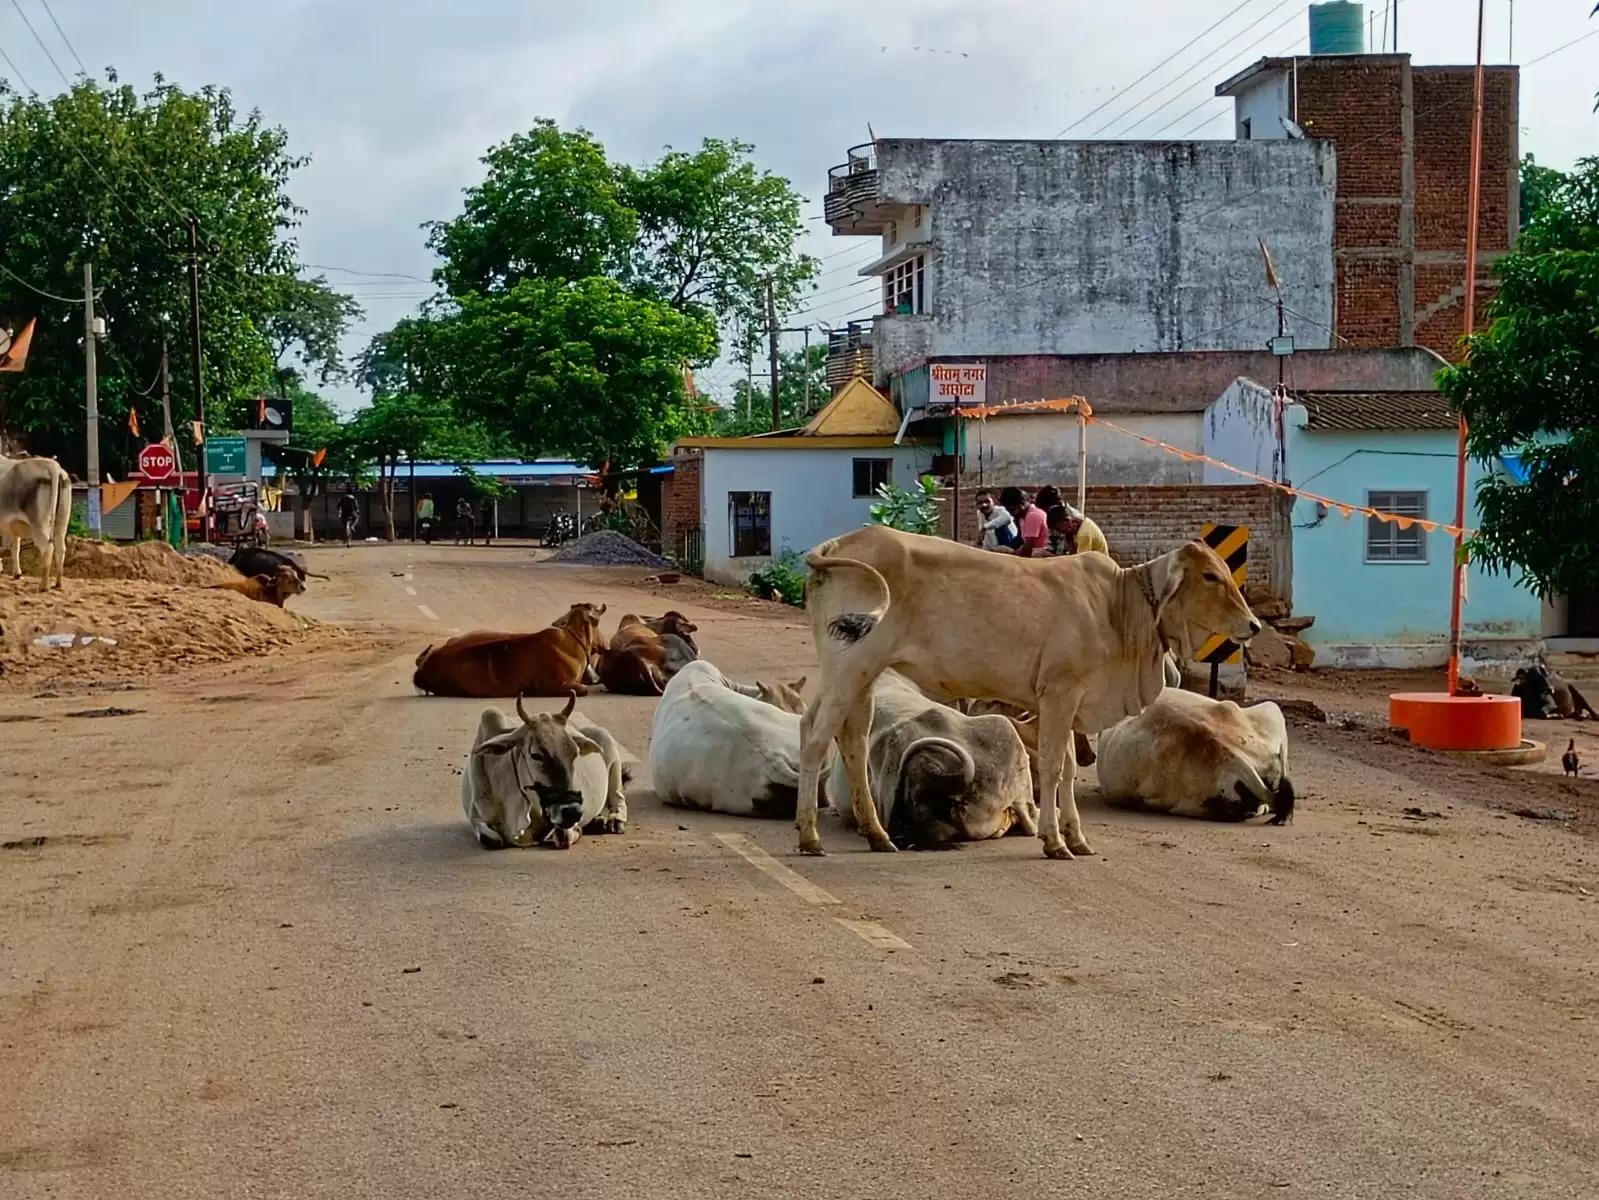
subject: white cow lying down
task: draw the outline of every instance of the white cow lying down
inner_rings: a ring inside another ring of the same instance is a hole
[[[667,684],[656,709],[651,732],[650,768],[654,787],[665,803],[686,808],[745,816],[792,819],[795,814],[798,780],[800,714],[805,706],[798,695],[806,680],[775,687],[742,685],[729,680],[712,664],[700,658],[684,666]]]
[[[1246,708],[1169,686],[1142,712],[1101,733],[1098,748],[1098,778],[1102,794],[1110,805],[1145,808],[1181,816],[1238,822],[1269,811],[1274,825],[1291,819],[1296,798],[1288,770],[1286,724],[1280,708],[1269,700]]]
[[[527,715],[518,696],[515,707],[521,724],[513,724],[499,709],[484,709],[462,777],[462,806],[480,844],[487,849],[530,846],[548,841],[561,850],[571,847],[584,833],[622,833],[626,823],[625,773],[617,743],[610,733],[574,711],[576,696],[572,694],[562,712]]]
[[[868,779],[880,822],[898,848],[933,848],[1003,836],[1014,827],[1030,836],[1037,836],[1037,809],[1027,749],[1012,717],[1000,714],[970,716],[931,699],[897,671],[887,670],[873,684],[873,713],[868,742]],[[847,773],[841,758],[826,779],[826,795],[843,816],[846,826],[854,827]]]

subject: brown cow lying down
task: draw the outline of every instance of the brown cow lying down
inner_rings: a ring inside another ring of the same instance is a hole
[[[564,696],[588,694],[584,681],[599,641],[599,618],[606,606],[578,602],[548,628],[528,634],[479,630],[460,635],[436,647],[430,645],[418,656],[412,684],[425,694],[462,697]]]
[[[622,694],[661,695],[667,681],[688,663],[699,656],[691,635],[698,627],[674,609],[659,618],[639,617],[629,613],[623,617],[607,648],[600,653],[597,675],[608,691]]]
[[[280,566],[274,575],[259,574],[254,576],[207,585],[211,590],[220,589],[234,591],[256,601],[270,603],[282,608],[290,596],[304,593],[306,589],[298,574],[291,566]]]

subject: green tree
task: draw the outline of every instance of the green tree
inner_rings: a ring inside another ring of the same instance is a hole
[[[447,443],[456,421],[448,404],[432,396],[408,392],[392,393],[384,392],[376,395],[371,406],[358,411],[349,422],[350,449],[363,461],[373,464],[377,471],[378,491],[384,515],[387,540],[396,539],[394,497],[396,476],[402,464],[434,457],[439,448]]]
[[[806,351],[781,352],[779,360],[779,401],[782,417],[781,428],[790,428],[803,425],[832,398],[826,382],[827,348],[825,344],[812,344],[809,349],[809,372],[805,369]],[[772,430],[770,383],[758,377],[752,382],[747,378],[734,381],[730,402],[717,412],[713,431],[719,436],[747,436]]]
[[[157,76],[153,88],[141,94],[110,75],[105,83],[84,79],[53,99],[22,96],[0,82],[0,245],[9,274],[0,274],[0,305],[15,313],[39,313],[38,329],[26,372],[9,382],[0,419],[36,452],[58,455],[69,468],[81,471],[84,459],[81,307],[40,297],[17,280],[68,298],[81,291],[83,263],[92,263],[108,333],[99,362],[102,429],[125,428],[129,405],[141,403],[149,425],[150,403],[139,399],[156,376],[163,336],[174,347],[173,402],[175,426],[185,429],[195,410],[192,382],[179,349],[187,344],[188,293],[184,257],[173,250],[185,239],[184,219],[193,214],[208,247],[200,279],[208,422],[219,429],[239,425],[274,365],[266,322],[277,307],[282,283],[296,274],[291,232],[299,213],[285,192],[288,177],[304,160],[288,153],[286,134],[255,113],[240,115],[226,90],[210,87],[189,93]],[[131,466],[132,438],[107,437],[101,450],[104,469],[117,475]]]
[[[753,145],[707,137],[695,153],[668,150],[658,162],[641,170],[623,169],[624,194],[638,215],[638,241],[632,249],[632,276],[661,299],[686,312],[697,308],[713,314],[721,327],[748,329],[751,346],[757,329],[766,324],[766,284],[772,280],[778,313],[792,311],[809,288],[818,268],[818,261],[796,249],[804,227],[800,216],[801,198],[787,179],[757,169],[749,159]]]
[[[462,294],[458,312],[439,319],[431,334],[427,387],[451,399],[459,415],[510,438],[525,455],[562,454],[591,465],[629,466],[656,455],[692,421],[692,409],[684,387],[683,363],[705,361],[715,352],[715,330],[708,318],[686,315],[657,300],[633,294],[610,279],[590,278],[571,284],[527,278],[504,294]]]
[[[574,280],[597,275],[626,275],[638,219],[622,196],[621,180],[599,143],[584,129],[564,133],[549,119],[539,119],[531,131],[492,148],[482,161],[489,168],[483,182],[467,190],[463,214],[453,220],[429,225],[428,245],[444,260],[435,277],[452,295],[509,290],[524,279]]]
[[[1562,185],[1569,180],[1569,175],[1557,169],[1537,164],[1533,155],[1529,153],[1523,156],[1519,165],[1519,219],[1521,228],[1525,229],[1533,224],[1540,210],[1548,204]]]
[[[1490,462],[1505,449],[1518,452],[1529,477],[1524,484],[1497,472],[1480,482],[1477,498],[1481,525],[1470,546],[1471,554],[1490,570],[1518,571],[1522,582],[1541,596],[1599,587],[1599,158],[1587,158],[1557,187],[1513,252],[1495,263],[1501,285],[1489,308],[1490,325],[1468,341],[1466,362],[1440,373],[1439,386],[1470,423],[1469,450],[1476,459]]]
[[[325,384],[345,375],[341,341],[350,324],[363,316],[363,309],[351,296],[335,291],[322,276],[312,279],[288,278],[280,280],[276,308],[266,319],[266,330],[281,385],[286,382],[284,373],[293,369],[286,364],[291,352]]]

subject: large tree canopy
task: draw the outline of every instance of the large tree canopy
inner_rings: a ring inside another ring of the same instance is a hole
[[[295,274],[295,248],[289,236],[299,213],[284,190],[290,173],[304,161],[289,154],[285,131],[236,111],[226,90],[209,87],[190,93],[160,78],[142,95],[111,76],[105,84],[85,79],[51,100],[20,95],[0,84],[0,246],[9,274],[0,274],[0,305],[13,314],[39,314],[38,331],[25,374],[8,379],[0,398],[0,420],[38,452],[58,455],[74,471],[84,462],[82,307],[41,297],[17,280],[66,298],[81,293],[83,263],[92,263],[108,332],[98,358],[103,460],[108,471],[125,471],[138,444],[126,431],[126,410],[137,403],[145,433],[157,427],[158,399],[144,399],[157,373],[163,337],[171,344],[174,420],[182,428],[195,412],[189,369],[184,220],[193,214],[208,248],[200,275],[208,422],[222,428],[243,421],[250,400],[272,381],[275,346],[267,328]],[[305,343],[310,363],[320,368],[332,362],[320,333],[313,333]]]
[[[1469,341],[1467,361],[1440,374],[1440,387],[1469,420],[1471,454],[1487,462],[1505,450],[1517,451],[1529,475],[1525,484],[1496,472],[1479,486],[1480,531],[1471,544],[1472,553],[1489,569],[1518,571],[1522,581],[1542,596],[1599,587],[1599,158],[1589,158],[1555,186],[1514,250],[1496,263],[1501,286],[1491,305],[1489,327]]]
[[[683,376],[683,363],[703,361],[715,352],[715,332],[709,318],[684,314],[657,300],[633,294],[613,280],[597,277],[570,283],[525,279],[507,292],[459,297],[459,313],[435,326],[428,345],[429,385],[452,397],[459,414],[513,437],[524,454],[564,454],[586,463],[632,464],[658,454],[662,442],[680,434],[693,418]]]

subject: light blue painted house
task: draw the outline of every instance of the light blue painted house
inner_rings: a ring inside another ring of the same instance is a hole
[[[1346,518],[1337,507],[1297,497],[1292,510],[1292,603],[1295,614],[1315,615],[1315,624],[1300,636],[1315,648],[1318,666],[1435,667],[1447,660],[1454,541],[1441,527],[1454,521],[1458,426],[1442,395],[1434,391],[1306,391],[1285,393],[1280,404],[1274,389],[1240,377],[1205,411],[1204,453],[1216,459],[1344,504],[1366,506],[1416,520],[1406,527],[1356,513]],[[1463,658],[1468,671],[1523,658],[1547,638],[1554,649],[1568,633],[1566,604],[1547,606],[1512,578],[1471,567],[1467,573]],[[1473,461],[1468,468],[1467,527],[1476,520],[1475,489],[1487,470],[1515,469],[1511,459],[1488,468]],[[1204,483],[1238,483],[1235,474],[1207,464]],[[1429,532],[1420,521],[1440,525]]]

